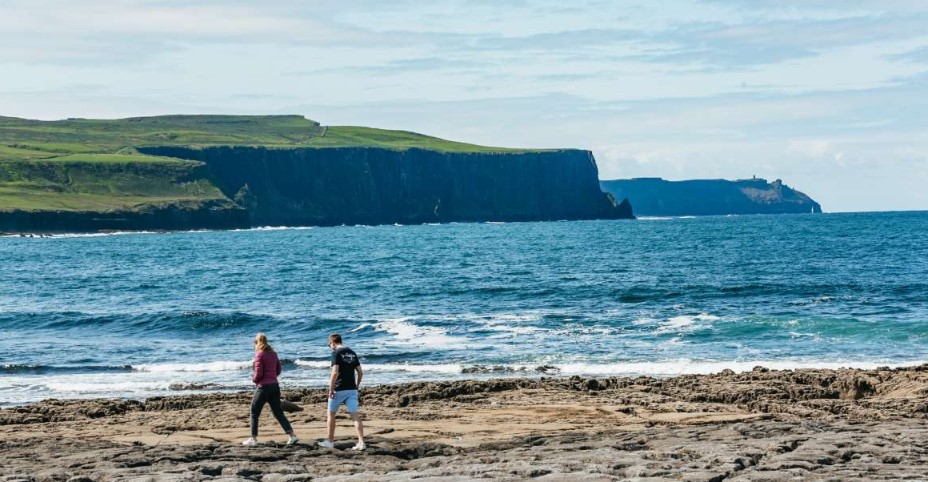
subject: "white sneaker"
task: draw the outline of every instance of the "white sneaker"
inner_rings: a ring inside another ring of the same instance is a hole
[[[354,447],[353,445],[352,450],[357,451],[362,451],[366,449],[366,444],[363,442],[358,442]]]
[[[255,446],[259,443],[258,442],[254,437],[250,437],[242,442],[242,445],[247,446]]]
[[[321,447],[331,449],[335,448],[334,442],[327,440],[322,440],[316,443]]]
[[[294,435],[290,434],[288,439],[286,443],[286,445],[293,445],[297,443],[298,442],[298,438]]]

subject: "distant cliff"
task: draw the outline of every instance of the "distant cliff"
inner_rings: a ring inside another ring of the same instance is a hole
[[[601,181],[602,189],[619,199],[628,199],[634,207],[637,216],[670,216],[748,214],[817,213],[821,213],[821,206],[805,194],[789,187],[778,179],[772,182],[759,178],[747,180],[701,180],[669,181],[658,178],[637,178],[626,180]]]
[[[315,225],[415,223],[486,221],[528,221],[632,218],[631,207],[600,191],[596,164],[590,152],[579,150],[538,151],[517,153],[443,152],[416,148],[403,150],[363,147],[287,149],[255,147],[226,147],[190,148],[170,147],[139,147],[139,152],[150,155],[199,161],[206,164],[211,179],[227,197],[249,211],[250,225]]]
[[[76,231],[221,229],[268,225],[405,224],[462,221],[531,221],[632,218],[631,206],[601,191],[595,161],[589,151],[519,149],[473,145],[410,132],[354,126],[323,126],[302,116],[264,116],[182,115],[99,120],[85,119],[42,121],[0,116],[0,232],[71,232]]]

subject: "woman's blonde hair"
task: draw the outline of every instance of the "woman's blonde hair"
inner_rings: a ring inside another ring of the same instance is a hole
[[[272,352],[275,350],[269,344],[267,340],[267,336],[262,332],[261,332],[256,335],[255,340],[255,352],[268,351]]]

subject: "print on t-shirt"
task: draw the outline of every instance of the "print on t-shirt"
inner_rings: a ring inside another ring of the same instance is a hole
[[[335,391],[348,390],[357,390],[355,379],[355,368],[360,366],[358,355],[349,348],[343,347],[334,351],[332,355],[331,366],[339,366],[338,374],[334,387]]]

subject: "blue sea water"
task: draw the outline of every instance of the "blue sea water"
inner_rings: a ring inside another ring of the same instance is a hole
[[[362,357],[368,384],[481,377],[561,375],[668,375],[750,369],[757,364],[775,368],[904,365],[928,361],[928,212],[666,218],[618,221],[269,229],[218,232],[146,233],[40,238],[0,237],[0,405],[20,404],[47,398],[132,397],[248,388],[253,335],[264,330],[284,361],[283,386],[324,386],[328,373],[326,335],[338,331]]]

